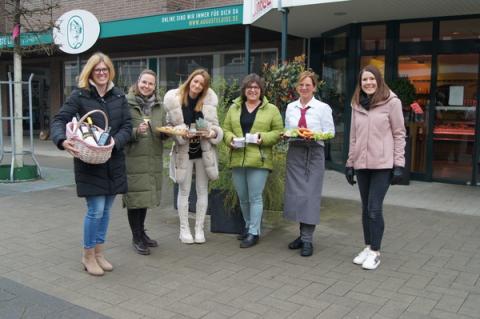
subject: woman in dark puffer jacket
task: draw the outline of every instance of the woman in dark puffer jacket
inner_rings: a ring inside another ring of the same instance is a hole
[[[75,156],[78,152],[72,140],[66,138],[66,125],[78,113],[81,117],[91,110],[102,110],[107,115],[109,125],[111,129],[110,133],[115,145],[110,159],[104,164],[90,164],[83,162],[77,158],[74,159],[74,170],[78,197],[86,197],[87,211],[84,220],[84,253],[81,261],[87,272],[92,275],[103,275],[105,271],[111,271],[114,267],[104,258],[103,249],[109,222],[110,209],[117,194],[127,193],[127,181],[123,148],[130,139],[132,128],[130,111],[124,94],[120,89],[115,87],[112,81],[115,75],[114,67],[109,57],[101,53],[95,53],[88,60],[79,77],[78,88],[74,90],[53,120],[51,127],[52,135],[52,140],[59,149],[64,150]],[[106,125],[103,116],[98,112],[91,115],[94,124],[102,128]]]

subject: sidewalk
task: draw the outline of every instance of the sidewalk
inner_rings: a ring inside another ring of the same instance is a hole
[[[146,223],[151,237],[159,241],[160,245],[150,256],[140,256],[131,249],[131,236],[124,210],[118,197],[113,208],[106,252],[116,268],[101,278],[94,278],[83,271],[80,261],[84,201],[76,197],[72,179],[65,178],[63,185],[46,182],[50,187],[28,190],[27,184],[9,195],[5,190],[21,184],[0,184],[0,221],[0,318],[142,318],[146,319],[163,318],[376,318],[480,318],[480,215],[480,188],[432,183],[413,182],[410,186],[394,186],[386,197],[385,213],[386,225],[381,266],[375,271],[365,271],[350,261],[362,247],[362,238],[358,190],[348,185],[340,173],[329,171],[326,176],[321,221],[315,234],[314,255],[306,259],[286,248],[287,243],[297,236],[298,226],[288,222],[265,231],[258,246],[240,250],[236,236],[206,232],[207,243],[200,245],[183,245],[178,240],[178,219],[172,207],[171,190],[165,186],[162,206],[149,212]],[[71,170],[63,169],[49,170],[48,176],[63,176]],[[48,154],[49,147],[46,143],[44,151]],[[194,214],[189,223],[194,225]]]

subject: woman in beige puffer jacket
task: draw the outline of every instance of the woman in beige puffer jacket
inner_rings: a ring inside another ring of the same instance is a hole
[[[209,88],[210,78],[209,74],[204,69],[199,69],[192,72],[186,81],[177,89],[168,91],[164,98],[164,106],[167,113],[167,123],[178,129],[187,129],[198,120],[206,122],[207,135],[200,137],[190,134],[184,137],[175,135],[170,160],[170,176],[179,186],[179,190],[177,204],[180,223],[180,233],[179,238],[182,243],[188,244],[206,242],[203,230],[208,201],[208,181],[218,179],[218,164],[216,146],[223,138],[223,132],[219,125],[216,107],[218,103],[218,99],[214,91]],[[195,238],[193,238],[189,228],[188,213],[188,200],[194,168],[197,198],[196,209]]]

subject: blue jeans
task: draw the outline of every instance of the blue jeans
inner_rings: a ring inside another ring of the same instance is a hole
[[[269,172],[267,169],[251,168],[233,168],[232,172],[233,182],[239,198],[240,205],[247,230],[251,234],[256,235],[260,235],[260,229],[263,212],[263,191]]]
[[[84,219],[84,248],[89,249],[93,248],[98,244],[104,244],[108,227],[110,215],[110,210],[116,195],[102,195],[100,196],[86,196],[87,208],[87,213]]]

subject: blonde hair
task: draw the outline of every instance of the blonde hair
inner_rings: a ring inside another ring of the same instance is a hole
[[[106,55],[100,52],[96,52],[90,57],[80,73],[78,81],[78,87],[84,89],[89,87],[89,80],[94,69],[96,65],[103,61],[109,70],[109,81],[113,81],[115,74],[113,64],[110,58]]]
[[[210,85],[210,75],[206,70],[202,69],[197,69],[192,72],[184,83],[179,87],[180,99],[183,106],[188,105],[188,95],[190,88],[190,84],[195,76],[200,75],[204,78],[203,90],[200,96],[194,109],[195,112],[201,112],[203,107],[203,102],[208,92]]]
[[[141,95],[141,94],[138,87],[139,82],[143,75],[147,74],[153,76],[155,80],[155,88],[152,95],[157,95],[157,76],[155,72],[149,69],[144,69],[140,74],[138,77],[137,81],[129,88],[129,92],[134,94],[135,95]]]
[[[316,92],[318,83],[318,78],[317,74],[312,71],[306,70],[308,71],[304,71],[299,74],[297,84],[296,83],[297,87],[304,79],[309,78],[312,80],[312,83]]]

